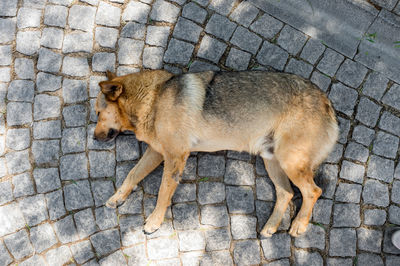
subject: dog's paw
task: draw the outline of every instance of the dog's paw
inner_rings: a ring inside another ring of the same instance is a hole
[[[267,237],[271,237],[277,230],[278,226],[274,225],[271,225],[267,223],[263,228],[261,232],[260,233],[262,236]]]
[[[151,214],[146,220],[146,222],[144,226],[143,230],[145,234],[151,234],[158,230],[160,227],[163,220],[158,217],[157,215]]]
[[[294,237],[297,237],[305,233],[307,229],[308,223],[309,222],[305,222],[295,219],[292,223],[290,230],[289,229],[289,234]]]

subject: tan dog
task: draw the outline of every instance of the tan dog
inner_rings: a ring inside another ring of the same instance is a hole
[[[329,100],[315,85],[305,79],[289,74],[255,71],[233,72],[208,72],[185,74],[176,76],[163,70],[153,70],[117,77],[113,73],[107,72],[108,81],[100,82],[101,91],[97,99],[96,111],[99,116],[94,136],[98,140],[111,140],[120,132],[127,130],[134,131],[138,140],[146,142],[149,146],[140,161],[130,172],[120,188],[107,202],[107,206],[114,208],[125,200],[138,183],[164,160],[164,170],[156,207],[153,212],[147,219],[144,228],[145,232],[150,233],[158,229],[163,221],[165,213],[180,179],[190,152],[228,150],[245,151],[262,157],[269,175],[275,186],[277,201],[272,214],[261,232],[265,236],[271,236],[277,229],[292,197],[293,193],[289,180],[300,189],[303,199],[301,208],[291,225],[290,232],[291,236],[297,236],[305,232],[315,203],[321,194],[321,189],[314,184],[313,172],[327,156],[333,147],[338,137],[338,127],[334,111]]]

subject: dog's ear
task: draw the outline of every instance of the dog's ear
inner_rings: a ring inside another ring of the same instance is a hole
[[[107,69],[106,73],[108,80],[111,80],[115,78],[116,76],[116,74],[108,70]]]
[[[100,89],[101,87],[101,92],[105,95],[108,100],[114,101],[119,97],[123,90],[123,86],[120,82],[116,81],[102,81],[99,83]]]

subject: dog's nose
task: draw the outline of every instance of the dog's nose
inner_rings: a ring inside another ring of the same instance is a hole
[[[93,134],[93,139],[97,141],[98,140],[95,134]]]
[[[117,132],[118,131],[112,128],[111,129],[110,128],[107,136],[109,138],[113,138],[116,134]]]

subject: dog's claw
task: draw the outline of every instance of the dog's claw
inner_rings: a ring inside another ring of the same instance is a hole
[[[265,225],[261,232],[259,233],[263,236],[268,238],[272,236],[277,230],[275,227],[270,227],[267,225]]]
[[[106,203],[106,207],[110,208],[115,209],[117,206],[116,202],[108,200]]]
[[[306,232],[308,223],[304,223],[295,219],[292,223],[291,227],[289,231],[289,234],[293,237],[297,237],[305,233]]]

